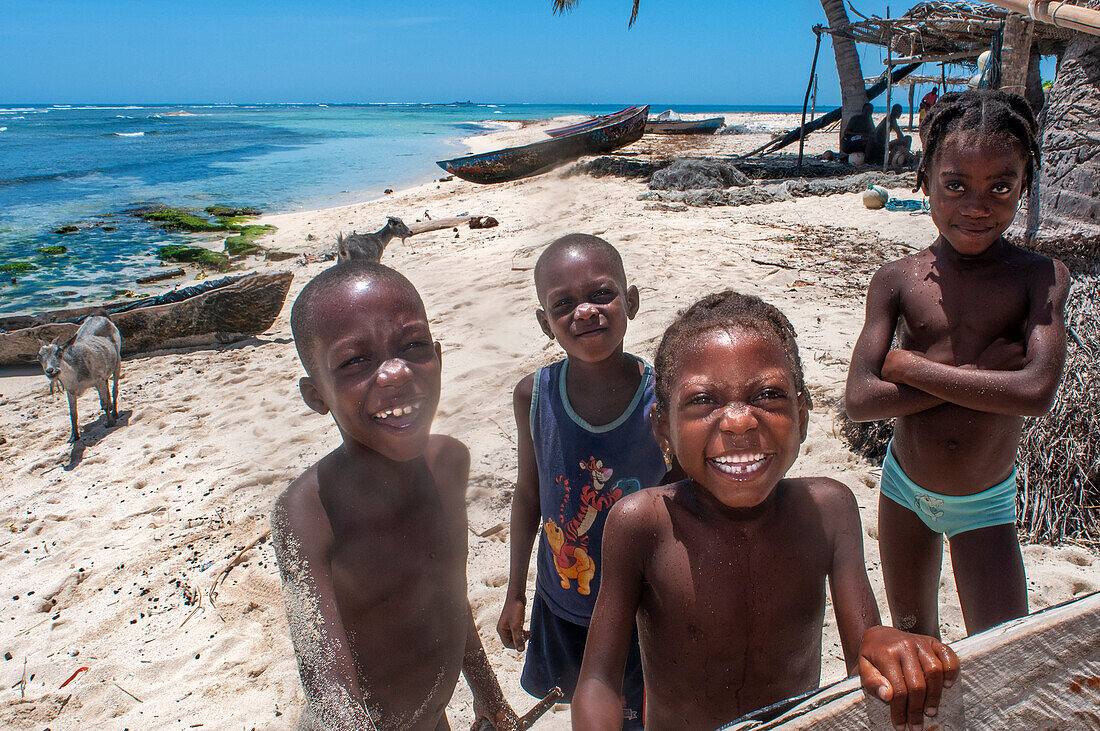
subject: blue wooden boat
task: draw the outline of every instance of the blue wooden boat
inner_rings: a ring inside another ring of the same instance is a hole
[[[643,106],[625,118],[610,119],[597,126],[540,142],[437,162],[445,171],[471,182],[486,184],[511,181],[543,173],[582,156],[608,152],[622,147],[640,139],[643,134],[649,107]]]
[[[559,137],[581,131],[584,131],[601,125],[613,120],[618,120],[632,116],[640,107],[635,105],[611,114],[593,117],[574,124],[552,129],[546,130],[546,134],[551,137]]]

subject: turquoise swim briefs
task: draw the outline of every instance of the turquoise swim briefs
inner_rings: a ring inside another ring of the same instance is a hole
[[[945,534],[949,539],[959,533],[995,525],[1016,523],[1016,470],[1004,481],[985,490],[971,495],[961,496],[945,495],[924,490],[907,476],[894,457],[891,443],[882,467],[881,492],[895,503],[912,511],[933,531]]]

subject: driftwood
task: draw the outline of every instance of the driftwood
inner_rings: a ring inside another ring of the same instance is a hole
[[[430,219],[413,223],[408,226],[414,235],[431,231],[449,228],[455,228],[461,225],[467,225],[471,228],[480,228],[476,225],[473,225],[476,220],[490,218],[486,216],[477,216],[468,214],[464,214],[459,216],[436,219]]]
[[[1100,592],[999,626],[952,644],[960,659],[962,671],[958,683],[944,691],[936,718],[926,720],[926,728],[948,731],[987,729],[1076,729],[1097,728],[1100,699]],[[723,728],[732,731],[798,730],[829,731],[867,731],[892,728],[887,704],[864,695],[857,677],[824,688],[771,721],[737,721]]]

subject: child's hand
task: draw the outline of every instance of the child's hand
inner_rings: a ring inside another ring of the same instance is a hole
[[[482,704],[477,698],[474,703],[475,721],[470,731],[518,731],[521,723],[519,717],[504,699],[500,698],[496,702]]]
[[[525,615],[525,601],[516,599],[507,599],[502,610],[497,626],[498,635],[505,647],[519,651],[523,651],[525,647],[525,641],[530,633],[525,633],[523,626]]]
[[[1027,364],[1026,351],[1023,343],[1009,340],[1005,338],[1000,338],[989,345],[979,356],[976,361],[976,366],[981,369],[988,370],[1012,371],[1021,369]]]
[[[908,367],[918,355],[906,350],[889,350],[886,355],[881,370],[881,376],[882,380],[898,384],[905,384],[905,373]]]
[[[923,729],[923,716],[936,716],[942,689],[951,686],[959,675],[959,660],[952,649],[934,638],[908,633],[890,627],[874,626],[864,633],[860,649],[859,669],[863,687],[891,706],[891,720],[897,729]]]

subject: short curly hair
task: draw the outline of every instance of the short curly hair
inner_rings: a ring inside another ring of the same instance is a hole
[[[680,313],[664,333],[654,360],[655,392],[658,410],[667,413],[671,394],[671,387],[676,375],[680,355],[693,339],[715,330],[728,330],[739,327],[777,338],[788,360],[794,378],[796,394],[811,408],[812,400],[805,386],[804,372],[798,351],[795,330],[787,318],[779,309],[756,296],[726,290],[702,298]]]
[[[915,192],[920,190],[927,176],[928,168],[941,148],[944,140],[953,132],[963,132],[975,135],[978,139],[1015,142],[1025,158],[1025,188],[1029,190],[1040,164],[1040,144],[1038,127],[1031,107],[1023,97],[998,90],[977,89],[959,93],[949,92],[940,97],[920,125],[920,136],[924,152],[917,174]]]

